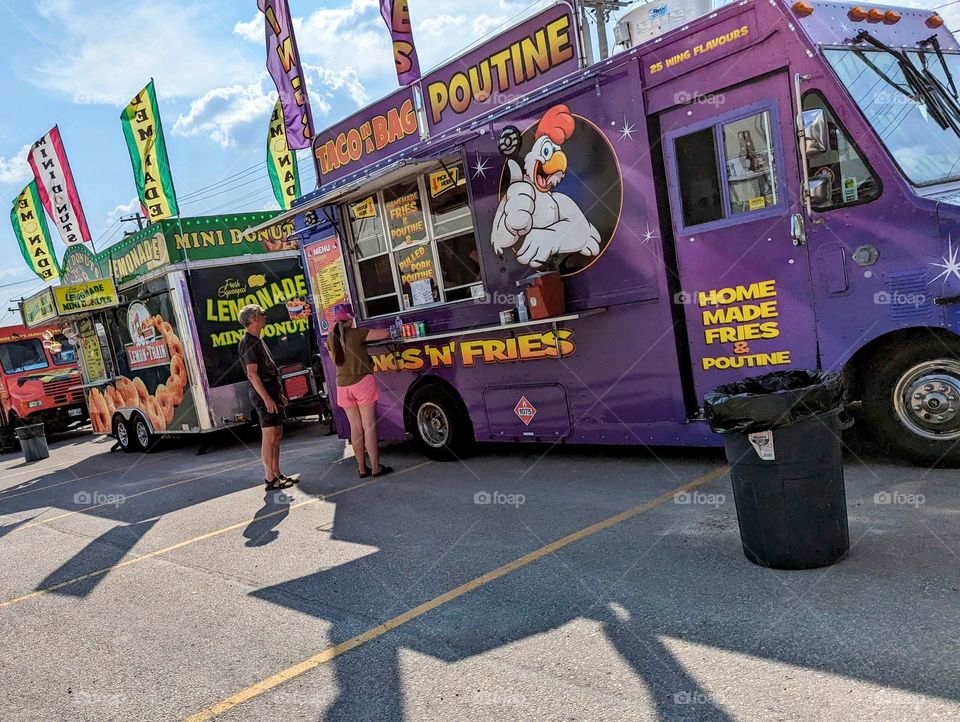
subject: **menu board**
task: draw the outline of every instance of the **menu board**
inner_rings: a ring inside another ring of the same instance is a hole
[[[77,328],[81,350],[81,357],[87,383],[107,378],[106,368],[99,339],[94,321],[89,318],[84,318],[77,322]]]
[[[422,244],[398,251],[396,255],[405,307],[409,308],[439,300],[439,292],[436,282],[436,273],[434,260],[429,244]]]
[[[321,335],[328,333],[333,324],[333,309],[337,304],[346,302],[348,298],[346,274],[340,242],[336,234],[318,241],[312,242],[304,248],[307,262],[307,271],[315,297],[314,304],[319,322]]]
[[[391,243],[393,248],[397,248],[417,244],[426,241],[426,231],[425,220],[419,190],[415,184],[402,189],[393,189],[384,192],[384,206]]]
[[[21,303],[21,314],[24,325],[30,328],[41,325],[57,317],[57,311],[55,306],[52,292],[50,288],[45,288],[44,290],[33,296],[24,299]]]

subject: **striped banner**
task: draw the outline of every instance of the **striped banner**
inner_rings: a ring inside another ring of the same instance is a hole
[[[91,241],[91,237],[58,127],[54,126],[51,130],[37,141],[31,148],[28,159],[37,183],[37,187],[42,205],[58,230],[62,239],[67,246]]]
[[[14,232],[18,240],[23,257],[29,268],[43,281],[50,281],[59,278],[60,270],[53,247],[52,239],[49,232],[35,179],[27,185],[14,201],[10,216]]]
[[[139,196],[144,213],[151,223],[179,215],[172,176],[170,170],[153,81],[151,80],[126,107],[120,116],[133,168]]]
[[[300,187],[298,167],[295,152],[288,147],[282,104],[279,98],[270,120],[267,144],[267,167],[274,193],[278,203],[283,210],[290,210],[293,201],[300,195]]]

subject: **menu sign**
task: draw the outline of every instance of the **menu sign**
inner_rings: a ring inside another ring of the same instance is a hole
[[[56,286],[52,288],[56,305],[60,315],[75,314],[118,305],[119,301],[113,279],[105,278],[91,282],[62,286]]]
[[[83,318],[77,324],[78,335],[80,340],[81,358],[87,383],[107,378],[106,368],[99,339],[94,322],[89,318]]]
[[[55,318],[57,313],[53,298],[51,288],[47,288],[37,294],[25,299],[21,303],[21,314],[23,319],[24,325],[30,328],[41,325]]]
[[[393,192],[384,191],[384,206],[391,243],[394,248],[421,243],[426,240],[426,232],[424,215],[419,192],[416,185]]]
[[[309,244],[305,249],[307,271],[315,297],[314,304],[320,324],[320,334],[328,333],[333,324],[333,307],[348,300],[348,293],[346,281],[346,273],[340,241],[336,235]]]

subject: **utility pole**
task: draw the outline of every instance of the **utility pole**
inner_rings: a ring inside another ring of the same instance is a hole
[[[588,11],[592,11],[596,22],[600,60],[606,60],[609,56],[609,48],[606,28],[606,24],[610,17],[610,13],[615,10],[621,10],[629,7],[631,3],[618,0],[579,0],[581,11],[581,21],[584,26],[582,32],[585,38],[585,51],[590,56],[588,60],[592,62],[592,44],[590,40],[588,23],[586,19]]]
[[[122,222],[127,222],[136,221],[138,228],[138,232],[144,228],[143,222],[146,220],[140,213],[136,213],[129,216],[122,216],[118,219]],[[125,238],[137,232],[127,231],[123,234]]]

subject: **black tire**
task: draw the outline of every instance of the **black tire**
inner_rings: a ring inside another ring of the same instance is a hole
[[[131,440],[132,451],[143,453],[148,453],[154,444],[155,438],[151,432],[150,427],[142,415],[134,413],[131,418],[130,422]]]
[[[952,466],[960,464],[960,340],[931,338],[923,341],[888,347],[873,357],[863,377],[863,418],[880,445],[917,464]]]
[[[116,439],[121,450],[127,453],[131,453],[135,450],[132,443],[132,433],[130,424],[120,416],[116,416],[113,425],[113,434]]]
[[[468,454],[474,442],[474,432],[466,409],[461,399],[453,392],[438,384],[434,383],[423,386],[415,391],[410,401],[409,410],[409,418],[410,430],[420,451],[429,458],[440,461],[449,461],[461,459]]]

